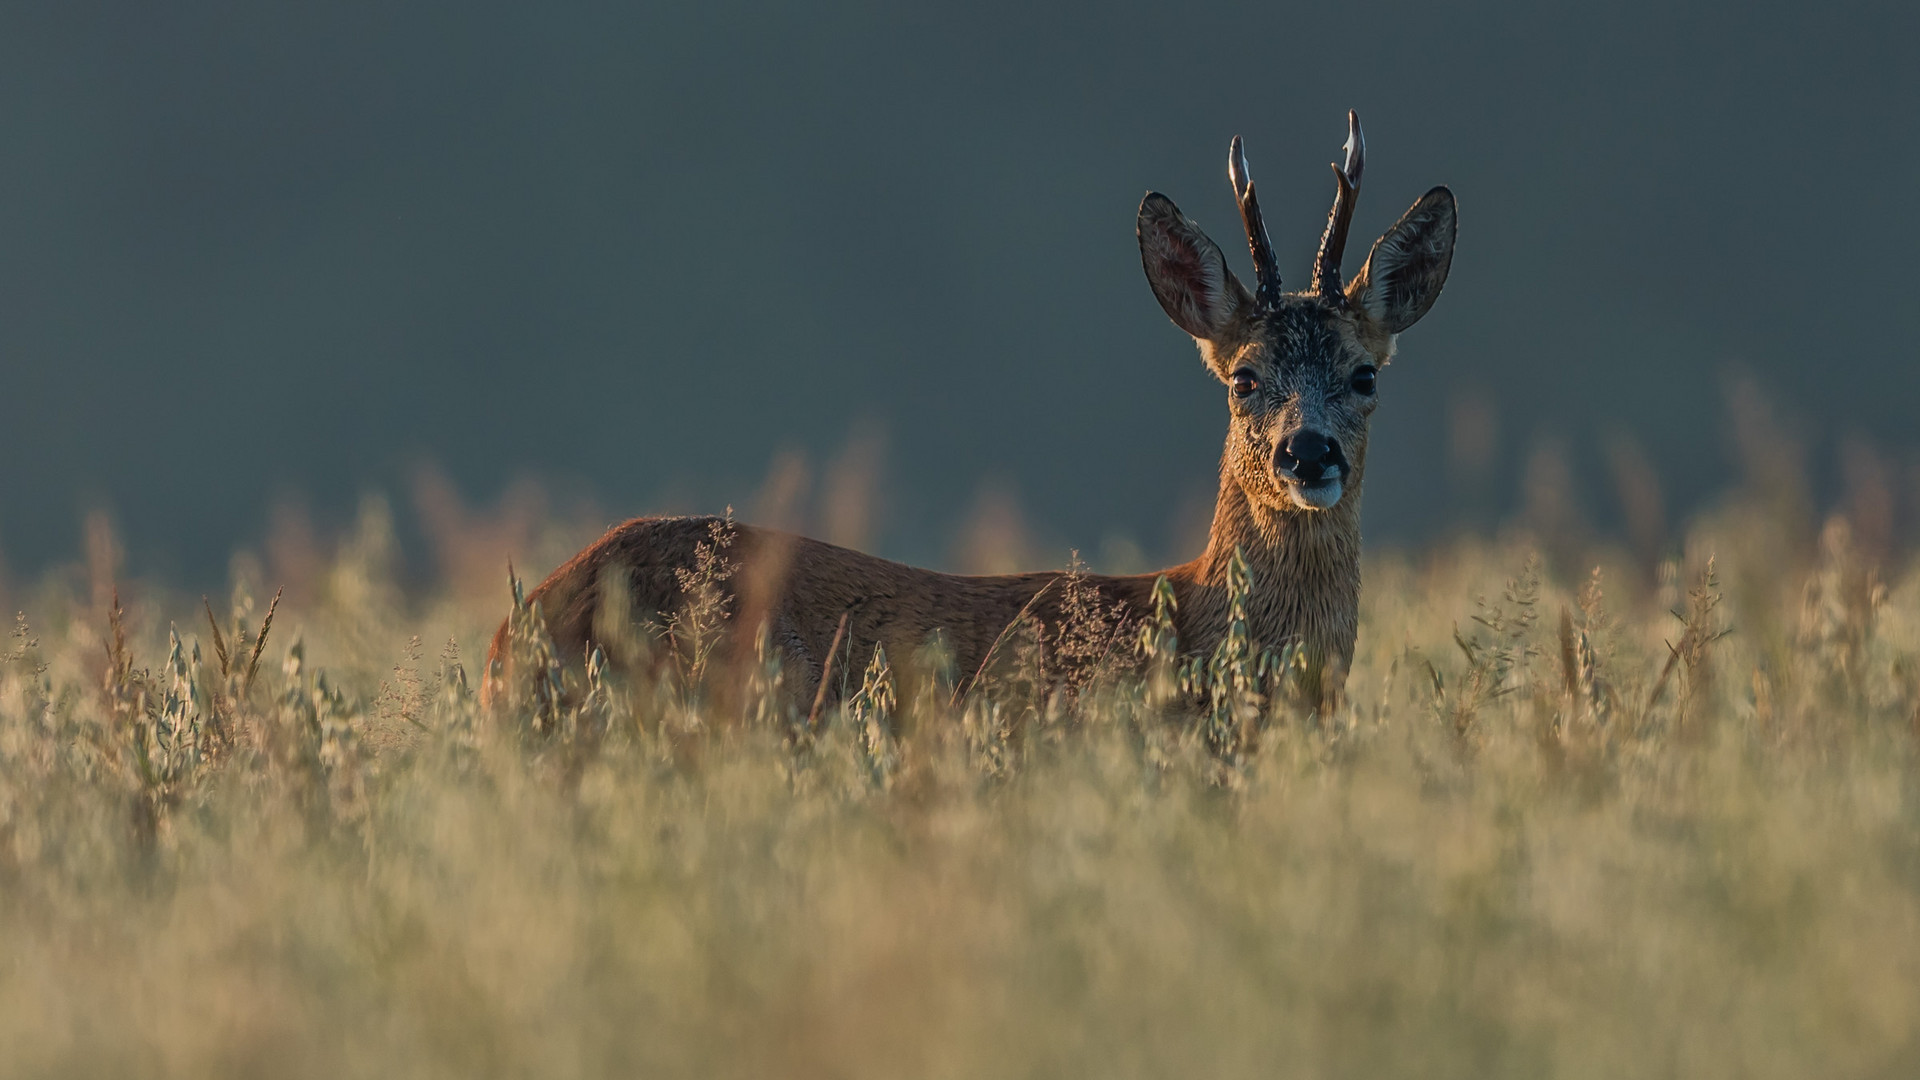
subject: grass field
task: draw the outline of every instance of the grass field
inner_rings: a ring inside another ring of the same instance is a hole
[[[1652,568],[1603,549],[1541,560],[1526,542],[1463,541],[1368,562],[1360,651],[1339,711],[1307,714],[1279,676],[1227,663],[1215,723],[1174,710],[1165,677],[1049,692],[1042,677],[953,699],[938,675],[879,674],[808,738],[763,668],[641,688],[598,682],[570,707],[484,718],[473,700],[485,634],[508,605],[406,594],[385,573],[378,519],[331,561],[306,599],[282,603],[254,660],[271,584],[242,571],[227,603],[139,588],[55,576],[33,591],[0,666],[0,1076],[1371,1077],[1906,1077],[1920,1065],[1920,577],[1863,553],[1839,518],[1821,531],[1736,503],[1694,525],[1681,557]]]

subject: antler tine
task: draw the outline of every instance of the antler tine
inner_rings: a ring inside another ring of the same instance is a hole
[[[1336,196],[1315,264],[1314,283],[1316,291],[1325,299],[1344,301],[1345,297],[1341,275],[1341,264],[1364,167],[1364,140],[1356,111],[1349,110],[1349,133],[1343,149],[1345,153],[1344,167],[1339,163],[1332,164],[1337,184]]]
[[[1236,134],[1230,143],[1229,173],[1246,234],[1257,277],[1256,300],[1260,308],[1269,309],[1277,306],[1281,290],[1281,279],[1271,243],[1266,230],[1245,156],[1241,137]]]

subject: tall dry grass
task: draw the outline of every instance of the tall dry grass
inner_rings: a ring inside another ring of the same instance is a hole
[[[845,702],[812,727],[768,664],[624,686],[598,670],[525,685],[512,714],[482,717],[472,694],[489,610],[406,593],[393,582],[388,526],[375,509],[299,603],[268,613],[266,587],[243,567],[227,603],[43,583],[0,658],[0,1073],[11,1076],[1512,1076],[1855,1077],[1920,1075],[1920,577],[1884,571],[1838,518],[1814,539],[1776,507],[1745,501],[1697,524],[1680,556],[1647,575],[1640,554],[1583,554],[1580,564],[1544,565],[1528,543],[1465,542],[1369,562],[1360,651],[1338,711],[1307,712],[1286,656],[1237,639],[1211,657],[1183,658],[1164,624],[1140,634],[1148,671],[1061,690],[1038,649],[984,683],[961,687],[937,656],[855,658]],[[539,624],[522,611],[518,647],[538,658]]]

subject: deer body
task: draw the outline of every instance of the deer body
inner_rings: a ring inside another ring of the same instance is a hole
[[[743,624],[762,622],[804,699],[812,697],[823,674],[843,612],[848,618],[837,671],[847,673],[847,657],[864,658],[883,645],[892,658],[909,658],[937,632],[961,677],[980,670],[1005,630],[1024,613],[1057,626],[1066,594],[1061,570],[1007,575],[956,575],[914,567],[815,540],[707,517],[635,519],[614,528],[554,573],[532,592],[560,654],[582,658],[593,645],[609,599],[631,610],[636,618],[662,624],[687,600],[682,573],[720,532],[732,571],[720,586],[720,605]],[[1183,649],[1210,650],[1227,630],[1227,567],[1236,547],[1247,556],[1255,587],[1247,615],[1254,637],[1263,642],[1299,641],[1343,669],[1352,657],[1360,580],[1357,531],[1335,522],[1311,521],[1265,542],[1248,518],[1217,523],[1205,554],[1164,572],[1177,597],[1176,627]],[[1118,576],[1086,574],[1080,584],[1130,614],[1150,613],[1157,574]],[[492,643],[486,694],[495,695],[495,672],[506,653],[506,624],[501,625]],[[769,596],[754,583],[777,578],[777,586]]]
[[[1227,632],[1227,569],[1236,549],[1246,558],[1253,583],[1246,610],[1253,637],[1267,645],[1297,642],[1337,686],[1352,658],[1358,622],[1361,487],[1377,371],[1392,357],[1396,335],[1428,310],[1447,276],[1455,228],[1454,198],[1444,187],[1428,192],[1374,246],[1366,267],[1350,286],[1340,283],[1339,264],[1362,166],[1358,124],[1351,116],[1346,167],[1335,166],[1338,194],[1310,289],[1284,294],[1237,137],[1229,168],[1258,275],[1258,292],[1246,290],[1227,267],[1219,248],[1166,198],[1151,192],[1141,205],[1137,227],[1146,275],[1169,318],[1194,337],[1209,368],[1229,387],[1230,423],[1208,547],[1196,559],[1164,571],[1178,601],[1174,626],[1186,653],[1210,649]],[[748,635],[763,626],[802,695],[811,696],[835,656],[858,665],[881,644],[896,661],[912,656],[937,632],[962,678],[986,665],[1014,620],[1030,614],[1044,626],[1058,626],[1071,588],[1092,589],[1109,611],[1135,619],[1151,612],[1156,574],[1120,577],[1081,575],[1069,585],[1063,572],[968,577],[920,569],[821,542],[713,518],[638,519],[616,526],[532,591],[560,656],[578,660],[620,620],[667,626],[698,588]],[[492,644],[482,696],[497,699],[506,673],[508,627],[503,623]],[[844,616],[844,653],[834,650]]]

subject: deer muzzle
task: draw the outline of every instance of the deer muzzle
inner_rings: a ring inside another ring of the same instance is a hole
[[[1278,442],[1274,459],[1275,471],[1297,503],[1306,509],[1327,509],[1337,504],[1343,493],[1343,484],[1350,467],[1337,442],[1320,432],[1302,428]]]

